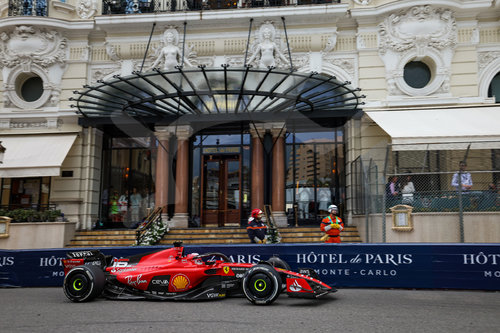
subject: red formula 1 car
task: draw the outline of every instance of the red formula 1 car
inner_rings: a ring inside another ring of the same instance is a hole
[[[201,255],[194,253],[185,255],[182,242],[176,242],[172,248],[121,259],[106,256],[97,250],[69,252],[63,261],[65,276],[63,285],[64,293],[71,301],[78,302],[89,301],[101,295],[110,299],[198,300],[215,299],[244,295],[251,303],[261,305],[270,304],[276,300],[283,290],[291,297],[316,298],[337,291],[319,280],[313,269],[299,269],[300,273],[291,271],[287,263],[277,257],[273,257],[266,261],[262,261],[257,264],[234,263],[223,253],[209,253]]]

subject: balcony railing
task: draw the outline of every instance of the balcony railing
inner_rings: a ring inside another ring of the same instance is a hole
[[[9,9],[8,16],[48,16],[48,7],[47,0],[9,0]]]
[[[116,14],[130,14],[151,13],[185,11],[213,10],[220,9],[251,8],[282,6],[289,6],[334,3],[340,3],[340,0],[154,0],[150,1],[132,0],[103,0],[103,15]]]
[[[149,1],[143,0],[103,0],[102,15],[119,14],[129,14],[152,13],[183,11],[192,11],[241,8],[253,8],[283,6],[312,5],[317,4],[340,3],[342,0],[153,0]],[[48,4],[47,0],[9,0],[9,16],[48,16]]]

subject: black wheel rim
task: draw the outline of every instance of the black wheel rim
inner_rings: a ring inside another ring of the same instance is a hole
[[[72,296],[77,298],[80,297],[84,296],[88,291],[89,285],[89,280],[88,278],[85,274],[79,273],[72,275],[71,278],[67,281],[66,288],[67,292]]]
[[[273,288],[272,287],[273,283],[271,279],[268,275],[261,273],[257,273],[252,276],[249,280],[248,285],[249,288],[252,292],[257,298],[263,298],[267,296],[271,293]]]

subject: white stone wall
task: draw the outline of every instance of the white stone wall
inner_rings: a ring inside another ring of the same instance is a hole
[[[413,231],[401,231],[393,230],[393,222],[391,213],[386,215],[385,230],[387,243],[417,243],[421,242],[438,243],[446,242],[453,243],[460,242],[460,225],[458,213],[412,213]],[[496,212],[483,212],[479,213],[465,212],[463,221],[464,227],[464,243],[496,243],[500,242],[500,226],[498,222],[500,218],[500,213]],[[368,238],[367,235],[367,222],[365,216],[354,216],[352,220],[353,225],[357,227],[362,242],[377,243],[383,242],[383,218],[382,214],[372,214],[368,220]]]

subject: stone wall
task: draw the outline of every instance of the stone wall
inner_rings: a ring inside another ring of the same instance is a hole
[[[456,213],[418,213],[412,214],[413,227],[413,231],[397,231],[392,229],[393,225],[392,214],[387,214],[385,226],[386,234],[386,243],[453,243],[460,242],[459,215]],[[480,213],[464,213],[464,239],[466,243],[500,243],[500,213],[496,212],[482,212]],[[352,225],[355,225],[363,242],[378,243],[383,241],[382,227],[383,223],[383,218],[382,214],[375,214],[370,215],[367,222],[366,216],[357,215],[352,217]],[[368,236],[367,233],[367,223],[368,225]]]

